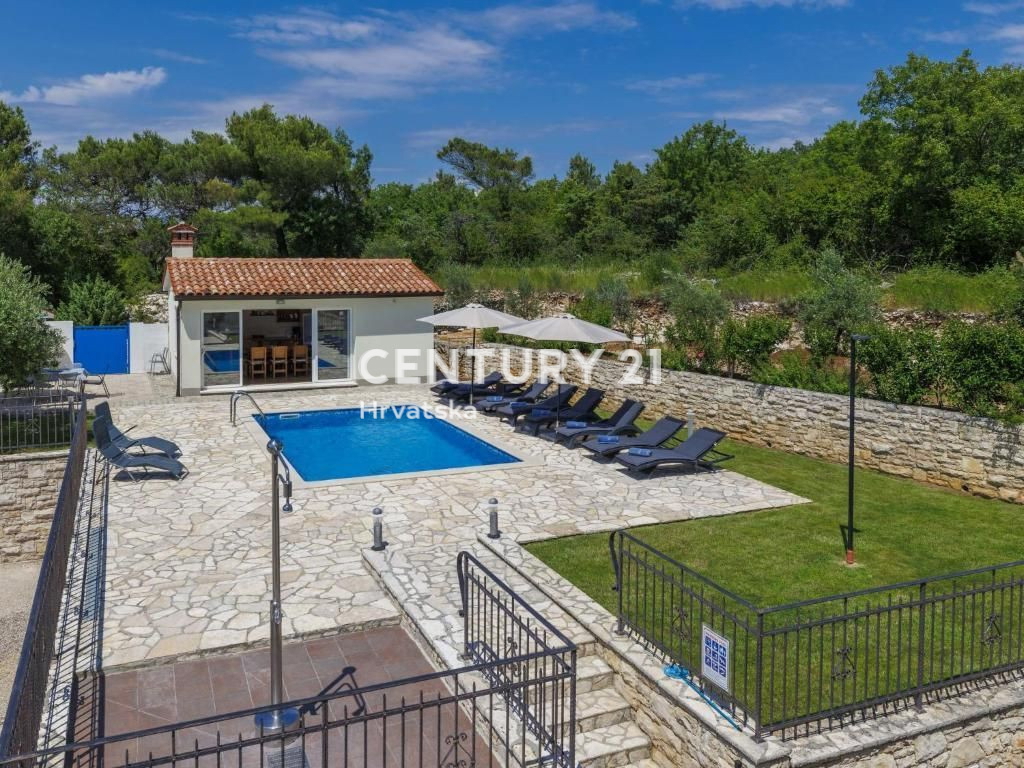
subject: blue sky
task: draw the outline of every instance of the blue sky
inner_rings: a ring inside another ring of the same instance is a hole
[[[193,129],[222,130],[226,115],[270,101],[281,111],[306,113],[372,147],[376,182],[426,180],[439,167],[433,153],[453,134],[531,154],[538,176],[561,175],[571,154],[583,151],[605,172],[615,159],[647,163],[653,150],[701,119],[725,120],[761,146],[777,147],[816,137],[830,122],[857,116],[857,101],[875,70],[901,62],[910,50],[946,59],[969,47],[985,65],[1024,61],[1024,0],[557,0],[435,3],[412,0],[382,4],[287,5],[264,2],[5,3],[6,43],[0,51],[0,99],[22,105],[40,142],[71,148],[82,135],[121,136],[151,128],[177,140]]]

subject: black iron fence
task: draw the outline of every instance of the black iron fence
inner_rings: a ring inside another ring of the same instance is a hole
[[[694,684],[744,726],[751,727],[757,738],[775,731],[787,736],[923,703],[928,695],[970,684],[997,680],[1024,668],[1024,561],[767,608],[758,607],[625,531],[613,532],[609,541],[618,595],[618,626],[688,672]]]
[[[0,755],[10,755],[33,750],[36,744],[42,714],[46,699],[47,683],[62,604],[62,600],[87,448],[86,412],[84,399],[78,399],[75,405],[73,435],[29,617],[17,670],[0,736]]]
[[[463,766],[552,766],[574,768],[575,719],[571,703],[575,687],[575,647],[470,554],[461,553],[457,563],[467,631],[464,637],[471,662],[457,669],[361,687],[341,683],[322,695],[286,703],[301,713],[297,727],[283,734],[260,731],[255,725],[255,717],[274,708],[263,707],[116,735],[103,736],[63,747],[0,759],[0,766],[35,766],[46,761],[81,767],[118,766],[137,768],[144,766],[303,766],[307,768],[393,766],[456,768]]]
[[[74,435],[76,414],[82,397],[80,390],[54,386],[20,390],[0,395],[0,454],[31,450],[66,448],[72,441]]]

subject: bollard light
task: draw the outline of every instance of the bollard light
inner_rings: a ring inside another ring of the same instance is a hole
[[[487,502],[489,526],[488,538],[496,539],[500,538],[501,534],[498,525],[498,499],[492,498]]]
[[[694,411],[688,410],[686,416],[687,438],[692,437],[692,436],[696,430],[696,417]]]
[[[385,550],[387,544],[383,539],[383,510],[379,507],[375,507],[372,511],[371,517],[372,521],[373,544],[370,550],[379,552]]]

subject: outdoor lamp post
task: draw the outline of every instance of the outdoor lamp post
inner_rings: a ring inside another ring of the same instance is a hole
[[[862,334],[850,334],[849,388],[848,471],[848,515],[846,535],[846,565],[855,565],[854,532],[854,483],[855,461],[855,416],[857,365],[857,343],[869,340],[870,336]]]
[[[262,734],[283,733],[296,727],[299,720],[298,709],[280,707],[283,699],[282,658],[282,627],[280,548],[280,512],[290,513],[293,508],[291,504],[292,482],[287,463],[280,472],[280,459],[284,445],[278,440],[272,439],[268,442],[267,449],[271,456],[272,492],[271,500],[272,514],[272,597],[270,606],[271,704],[275,709],[255,715],[256,726]],[[281,509],[279,493],[283,489],[286,503]]]

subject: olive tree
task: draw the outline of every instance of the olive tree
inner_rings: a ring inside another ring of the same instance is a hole
[[[56,364],[61,348],[61,334],[44,323],[47,287],[29,273],[28,267],[0,253],[0,385],[5,391],[23,385],[43,368]]]

